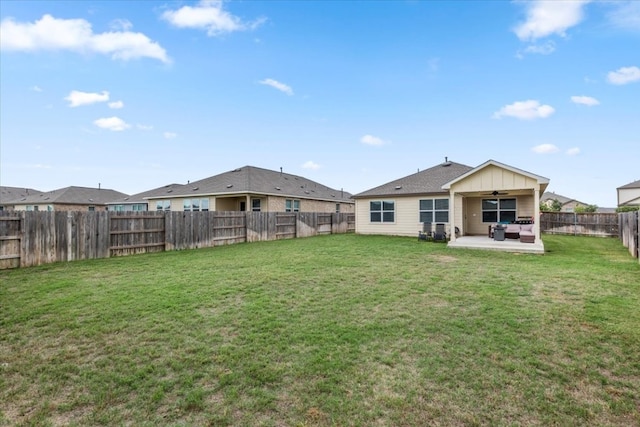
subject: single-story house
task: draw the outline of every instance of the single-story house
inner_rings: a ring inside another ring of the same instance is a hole
[[[111,189],[93,188],[71,186],[47,192],[31,192],[18,199],[13,201],[14,209],[18,211],[92,211],[107,210],[107,203],[128,196],[125,194]]]
[[[552,192],[546,192],[542,195],[540,203],[547,206],[549,208],[551,208],[555,200],[560,204],[560,212],[574,212],[576,207],[587,207],[589,204]]]
[[[454,246],[457,239],[467,236],[489,236],[491,227],[499,223],[533,222],[534,244],[529,251],[536,252],[544,251],[537,222],[540,214],[539,201],[549,183],[549,179],[493,160],[488,161],[474,168],[445,159],[445,162],[430,168],[376,187],[353,196],[356,202],[356,233],[417,236],[424,223],[444,223],[449,240],[449,245]]]
[[[15,204],[14,202],[28,196],[28,195],[42,192],[39,190],[29,188],[19,187],[0,186],[0,211],[5,210],[11,210],[15,209]]]
[[[622,186],[617,188],[617,193],[618,207],[633,206],[640,206],[640,180],[638,180]]]
[[[148,202],[149,210],[194,211],[243,211],[353,213],[355,204],[349,192],[333,189],[303,177],[291,174],[250,166],[245,166],[227,172],[170,189],[162,194],[155,194],[144,197]]]

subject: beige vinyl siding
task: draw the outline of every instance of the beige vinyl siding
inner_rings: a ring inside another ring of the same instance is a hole
[[[458,192],[468,192],[501,190],[500,191],[508,190],[529,189],[538,188],[539,186],[536,180],[521,174],[491,165],[452,185],[451,190]]]
[[[627,189],[618,189],[618,204],[621,205],[628,203],[633,205],[634,204],[640,204],[640,188],[629,188]]]
[[[448,195],[439,194],[437,195],[429,195],[398,197],[381,197],[356,200],[356,233],[363,234],[393,235],[404,236],[418,236],[418,231],[422,230],[422,225],[419,220],[419,201],[423,199],[438,198],[448,198]],[[395,205],[395,221],[392,223],[370,223],[370,201],[394,201]],[[451,221],[451,210],[448,217]]]

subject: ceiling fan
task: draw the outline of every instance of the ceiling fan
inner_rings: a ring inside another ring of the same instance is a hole
[[[486,193],[483,195],[490,195],[494,196],[503,195],[508,195],[508,192],[503,192],[495,191],[494,189],[494,191],[490,193]]]

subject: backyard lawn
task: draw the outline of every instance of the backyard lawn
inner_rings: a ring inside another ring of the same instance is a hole
[[[546,251],[544,256],[448,249],[445,244],[418,242],[416,238],[365,236],[349,234],[228,246],[206,249],[47,265],[35,268],[0,271],[0,425],[136,425],[291,426],[566,425],[627,426],[640,424],[640,265],[616,239],[544,235]]]

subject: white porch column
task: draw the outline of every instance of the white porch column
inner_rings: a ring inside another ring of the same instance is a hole
[[[449,233],[451,243],[456,241],[455,229],[456,225],[455,220],[456,217],[455,212],[455,191],[450,189],[449,218],[450,216],[450,228]]]
[[[541,232],[540,227],[541,229],[540,216],[540,199],[539,188],[534,188],[534,226],[535,242],[540,244],[541,240]]]
[[[251,199],[250,195],[247,194],[245,197],[246,197],[246,211],[250,212],[254,211],[253,210],[251,203]]]

